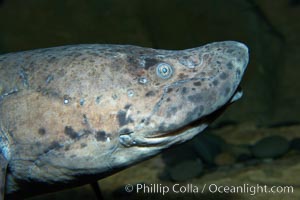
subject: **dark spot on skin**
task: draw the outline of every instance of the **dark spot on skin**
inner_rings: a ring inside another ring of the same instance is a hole
[[[195,91],[196,89],[197,88],[192,88],[192,91]]]
[[[204,106],[203,105],[199,105],[201,106],[198,106],[193,110],[187,113],[186,118],[184,121],[185,124],[191,123],[193,121],[201,117],[204,110]]]
[[[141,123],[144,123],[144,125],[149,125],[150,121],[150,118],[143,118],[142,120],[141,118]]]
[[[158,128],[158,131],[162,132],[166,131],[165,123],[164,122],[160,124]]]
[[[86,147],[88,145],[85,143],[81,143],[80,147],[81,145],[81,149],[82,148]]]
[[[126,104],[124,108],[125,109],[127,110],[128,109],[133,105],[130,104]]]
[[[173,88],[167,88],[166,92],[169,93],[173,91]]]
[[[241,72],[239,69],[236,71],[237,76],[240,76]]]
[[[220,83],[219,82],[218,80],[214,80],[213,83],[214,86],[216,86]]]
[[[54,141],[48,146],[49,147],[45,149],[44,152],[45,154],[52,150],[61,148],[62,147],[59,143],[58,141]]]
[[[158,61],[158,60],[151,58],[146,58],[145,61],[145,68],[147,71],[150,67],[155,65],[161,61]]]
[[[188,93],[188,89],[189,88],[183,87],[181,91],[181,94],[184,95]]]
[[[77,132],[75,132],[73,128],[70,126],[66,126],[64,130],[64,133],[70,137],[71,139],[75,139],[79,137],[77,136],[79,136]]]
[[[223,80],[225,80],[228,76],[228,74],[224,72],[220,74],[220,78]]]
[[[201,82],[199,81],[195,82],[192,84],[195,86],[201,86]]]
[[[41,135],[45,135],[46,133],[46,132],[45,128],[39,128],[38,133]]]
[[[68,151],[70,149],[70,145],[66,145],[64,149],[66,151]]]
[[[83,132],[84,135],[91,134],[92,132],[92,131],[84,129]]]
[[[230,53],[234,52],[234,49],[229,49],[225,52]]]
[[[158,128],[159,131],[162,132],[166,132],[172,130],[176,130],[178,127],[178,125],[174,124],[169,124],[171,125],[167,126],[166,125],[163,121],[163,124],[162,122]]]
[[[105,131],[97,131],[95,137],[97,141],[102,141],[103,142],[107,140],[107,135]]]
[[[154,91],[150,91],[145,94],[146,97],[155,96],[155,92]]]
[[[86,115],[87,114],[83,114],[83,124],[88,124],[88,119]]]
[[[226,87],[224,92],[224,96],[228,96],[229,92],[230,92],[230,88],[228,87]]]
[[[231,61],[226,64],[227,68],[231,70],[232,68],[233,70],[233,65]]]
[[[171,100],[169,97],[165,100],[168,102],[172,101]]]
[[[133,121],[130,117],[126,118],[126,112],[122,110],[120,110],[117,115],[118,121],[119,121],[119,125],[120,127],[125,125],[129,123],[132,123]]]
[[[198,94],[200,93],[188,96],[188,100],[194,103],[196,103],[202,100],[203,96],[202,98],[202,94]]]
[[[199,105],[201,106],[197,106],[195,110],[194,109],[195,113],[199,116],[197,117],[201,117],[202,113],[203,113],[204,109],[203,105]]]
[[[138,61],[132,56],[127,56],[127,62],[135,66],[139,65],[138,64]]]
[[[188,77],[189,76],[183,73],[180,73],[178,76],[179,79],[183,79]]]
[[[58,143],[60,142],[54,141],[50,144],[49,149],[54,149],[59,148],[62,146]]]
[[[121,129],[119,132],[120,135],[123,135],[132,133],[133,131],[127,128],[123,128],[125,129]]]
[[[99,104],[101,100],[101,96],[97,96],[95,101],[97,105],[98,104]]]
[[[172,107],[168,109],[167,112],[167,118],[171,118],[170,117],[175,115],[178,109],[176,108],[178,107]]]

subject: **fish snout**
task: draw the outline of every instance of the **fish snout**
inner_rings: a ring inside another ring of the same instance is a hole
[[[229,41],[227,45],[225,45],[226,50],[225,51],[225,56],[227,57],[228,61],[226,65],[230,71],[231,68],[234,68],[239,76],[236,78],[239,78],[240,79],[244,72],[246,68],[249,61],[249,52],[248,48],[245,44],[238,42],[233,41]]]

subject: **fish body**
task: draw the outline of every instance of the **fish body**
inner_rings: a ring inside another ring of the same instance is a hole
[[[232,41],[225,41],[208,44],[197,48],[173,51],[169,50],[159,50],[128,45],[105,45],[93,44],[65,46],[0,55],[0,159],[2,170],[1,188],[8,194],[18,193],[22,194],[33,193],[37,185],[46,188],[55,188],[62,185],[82,184],[91,180],[97,180],[159,153],[169,146],[187,141],[206,128],[209,122],[208,117],[241,96],[237,89],[248,62],[248,48],[243,44]]]

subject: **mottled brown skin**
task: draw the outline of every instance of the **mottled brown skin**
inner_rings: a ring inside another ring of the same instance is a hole
[[[98,179],[156,154],[173,144],[184,142],[203,130],[208,124],[203,119],[227,104],[234,96],[248,62],[248,52],[246,47],[240,43],[230,41],[209,44],[199,48],[177,51],[157,50],[133,46],[109,45],[79,45],[59,47],[0,55],[0,147],[3,155],[8,162],[8,168],[6,192],[9,194],[20,191],[28,191],[31,185],[35,183],[51,184],[55,185],[72,183],[82,180]],[[168,64],[173,72],[168,78],[162,77],[156,68],[162,63]],[[196,120],[200,121],[195,125],[187,126]]]

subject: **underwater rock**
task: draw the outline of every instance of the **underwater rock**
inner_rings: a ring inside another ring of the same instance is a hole
[[[293,138],[290,142],[290,149],[298,151],[300,151],[300,138],[299,137],[297,138]]]
[[[253,159],[252,157],[252,159],[245,161],[245,165],[248,166],[254,166],[259,164],[262,162],[258,159]]]
[[[164,162],[167,166],[171,166],[175,165],[180,162],[183,162],[189,160],[193,160],[197,158],[198,157],[197,153],[193,150],[192,144],[194,144],[190,141],[186,143],[181,145],[176,146],[172,148],[168,149],[162,153],[162,158]]]
[[[237,163],[233,165],[232,166],[231,168],[235,170],[240,170],[245,168],[247,166],[245,164],[241,163]]]
[[[236,159],[237,161],[237,159],[242,157],[245,158],[247,157],[250,158],[252,157],[252,154],[248,145],[240,144],[242,145],[240,145],[229,144],[225,146],[225,151],[226,151],[233,155]]]
[[[215,135],[208,133],[204,133],[206,134],[201,134],[195,138],[192,142],[193,142],[193,148],[201,160],[208,164],[214,164],[214,160],[217,155],[222,152],[222,148],[225,144],[225,142],[222,138]]]
[[[236,158],[237,163],[238,162],[246,162],[250,161],[253,157],[252,155],[242,154],[240,155]]]
[[[235,157],[231,154],[228,152],[223,152],[219,154],[215,157],[214,161],[216,165],[220,166],[227,165],[231,165],[235,163]]]
[[[186,181],[196,177],[202,174],[203,170],[203,164],[201,160],[200,159],[196,159],[194,160],[190,160],[183,162],[177,164],[167,169],[170,176],[173,181]]]
[[[266,137],[260,140],[255,144],[252,146],[251,150],[254,157],[261,158],[275,158],[281,156],[286,153],[289,149],[289,144],[288,140],[283,137],[274,135],[275,136],[272,136]]]
[[[164,181],[170,181],[171,179],[170,175],[168,171],[168,168],[165,168],[163,171],[159,172],[157,176],[159,180]]]
[[[161,180],[170,181],[168,180],[179,181],[187,180],[196,176],[198,176],[203,169],[203,164],[198,155],[194,150],[193,144],[194,146],[194,140],[193,140],[184,144],[176,146],[170,149],[169,149],[162,153],[162,159],[165,164],[166,165],[164,170],[163,171],[159,173],[158,178]],[[189,169],[194,167],[198,168],[196,169]]]

